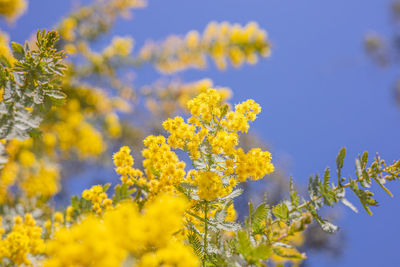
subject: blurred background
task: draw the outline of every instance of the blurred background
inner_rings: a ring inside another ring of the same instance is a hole
[[[341,147],[347,147],[347,158],[345,162],[345,175],[354,177],[354,157],[366,150],[372,155],[377,151],[388,163],[400,157],[400,108],[396,86],[400,73],[398,62],[399,39],[398,32],[399,4],[388,0],[375,1],[343,0],[332,1],[224,0],[183,1],[173,0],[149,0],[146,8],[135,10],[130,20],[117,19],[110,31],[93,41],[92,46],[102,50],[114,35],[134,36],[136,53],[148,40],[162,41],[171,34],[184,35],[191,30],[203,31],[210,21],[246,24],[251,20],[267,31],[272,53],[269,58],[260,58],[257,65],[244,65],[239,68],[229,67],[221,72],[213,63],[205,70],[190,70],[163,74],[165,80],[192,81],[210,78],[216,86],[232,88],[233,95],[230,102],[235,104],[251,97],[264,108],[258,119],[252,125],[254,135],[249,137],[251,142],[255,135],[271,150],[273,161],[280,170],[279,176],[286,181],[291,174],[299,188],[305,187],[310,174],[323,171],[326,166],[335,166],[335,157]],[[322,241],[311,233],[310,239],[316,239],[306,250],[308,258],[303,265],[314,266],[398,266],[397,240],[400,236],[400,230],[398,226],[400,198],[400,185],[395,183],[390,187],[395,197],[391,199],[382,191],[376,190],[380,207],[373,210],[374,216],[370,217],[360,208],[359,215],[344,207],[337,207],[326,211],[342,229],[336,237],[322,237]],[[10,40],[22,43],[30,38],[37,29],[50,29],[59,24],[60,20],[81,5],[88,4],[92,1],[69,1],[31,0],[25,14],[12,24],[1,20],[0,28],[9,34]],[[97,168],[96,163],[90,162],[84,167],[78,168],[76,163],[64,163],[74,167],[65,190],[60,194],[70,195],[79,192],[94,182],[118,181],[111,167]],[[148,64],[131,72],[129,68],[118,73],[127,77],[139,88],[151,84],[160,77],[160,73]],[[116,149],[111,146],[104,156],[109,158]],[[269,183],[251,189],[263,191]],[[89,175],[93,180],[82,179]],[[128,134],[126,138],[135,138]]]

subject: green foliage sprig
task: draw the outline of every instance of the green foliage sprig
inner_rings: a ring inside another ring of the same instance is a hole
[[[330,169],[326,167],[322,179],[317,175],[310,177],[308,187],[310,199],[300,201],[300,195],[295,191],[292,178],[290,184],[290,198],[270,208],[266,203],[261,203],[256,209],[250,202],[249,207],[249,213],[242,230],[236,232],[231,253],[237,254],[241,260],[240,264],[262,266],[264,261],[273,254],[290,259],[305,257],[303,254],[285,254],[283,248],[292,248],[289,238],[295,234],[304,231],[307,225],[311,223],[313,218],[319,224],[324,231],[331,233],[337,231],[338,227],[326,220],[321,218],[317,211],[324,206],[331,206],[340,201],[357,213],[357,208],[345,198],[346,189],[353,191],[368,214],[372,215],[370,207],[378,205],[377,201],[373,198],[374,194],[368,190],[374,180],[386,192],[391,196],[394,195],[383,185],[388,181],[393,181],[400,178],[400,160],[396,161],[389,165],[377,155],[368,168],[368,152],[365,152],[355,160],[356,178],[352,179],[343,177],[341,172],[346,152],[345,148],[342,148],[337,157],[337,184],[331,182]],[[275,231],[275,225],[280,231]]]
[[[249,214],[243,224],[225,221],[226,212],[225,208],[237,197],[241,194],[242,190],[237,190],[225,198],[220,200],[224,208],[218,211],[213,218],[201,218],[193,214],[189,214],[203,222],[208,232],[201,233],[193,226],[190,231],[188,240],[197,254],[201,255],[204,266],[264,266],[265,261],[273,255],[288,259],[304,259],[305,255],[296,251],[290,242],[291,238],[297,233],[303,232],[314,219],[324,231],[331,233],[337,231],[338,227],[321,217],[317,211],[324,206],[331,206],[340,201],[357,213],[357,208],[345,198],[346,189],[353,191],[368,214],[373,215],[369,207],[378,205],[371,191],[367,190],[374,181],[392,197],[392,193],[383,185],[388,181],[393,181],[400,178],[400,160],[389,165],[377,155],[368,168],[368,153],[365,152],[355,160],[356,179],[342,177],[342,170],[346,151],[343,147],[337,157],[337,180],[336,184],[331,181],[330,169],[326,168],[322,178],[318,174],[310,177],[308,186],[309,200],[301,199],[294,187],[293,179],[290,183],[290,195],[289,199],[271,207],[264,202],[255,208],[253,204],[249,202]],[[224,238],[223,231],[230,231],[234,233],[234,238]],[[206,202],[197,207],[205,213],[210,202]]]
[[[26,41],[25,46],[12,42],[12,52],[16,62],[11,63],[3,56],[0,57],[0,88],[4,89],[3,99],[0,103],[0,138],[5,140],[16,139],[23,140],[38,133],[37,129],[43,117],[50,109],[54,105],[61,105],[66,96],[61,90],[60,85],[63,72],[66,68],[62,61],[66,57],[64,52],[56,50],[55,45],[59,38],[58,33],[54,31],[37,31],[36,49],[31,49]]]

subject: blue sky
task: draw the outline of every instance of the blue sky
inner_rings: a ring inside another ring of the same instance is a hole
[[[259,135],[271,145],[275,163],[288,166],[287,173],[293,175],[297,184],[304,184],[310,174],[323,171],[326,166],[335,166],[335,157],[340,148],[345,145],[348,149],[345,174],[354,176],[354,158],[367,149],[372,156],[376,151],[389,162],[400,157],[400,109],[394,98],[393,86],[400,73],[399,69],[391,68],[383,69],[375,66],[364,53],[362,41],[367,32],[374,31],[387,35],[393,31],[389,16],[389,0],[374,1],[350,0],[322,1],[315,0],[301,1],[275,0],[204,0],[200,1],[152,0],[146,9],[136,11],[133,20],[118,22],[112,34],[133,35],[139,48],[148,39],[160,40],[172,33],[183,34],[192,29],[203,30],[210,20],[244,23],[255,21],[267,30],[273,45],[272,56],[253,66],[245,66],[238,70],[231,68],[224,72],[218,72],[214,66],[205,71],[187,71],[177,76],[188,81],[209,77],[218,85],[231,87],[234,92],[233,102],[237,103],[251,97],[263,106],[263,111],[253,126]],[[311,266],[376,266],[383,263],[387,266],[398,266],[397,239],[400,235],[398,209],[400,202],[400,184],[394,183],[389,186],[396,197],[392,199],[376,188],[378,201],[382,206],[373,210],[375,216],[371,217],[361,210],[358,215],[344,208],[339,209],[340,217],[338,223],[347,236],[343,255],[336,259],[324,255],[309,253]],[[39,28],[51,28],[61,16],[68,13],[76,1],[32,0],[27,14],[11,26],[1,22],[0,27],[10,33],[12,40],[22,42]],[[145,84],[154,80],[157,73],[148,67],[138,71],[138,83]]]

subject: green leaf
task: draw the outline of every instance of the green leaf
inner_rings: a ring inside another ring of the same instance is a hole
[[[368,173],[364,168],[362,171],[362,178],[361,182],[362,186],[366,187],[370,187],[371,185],[371,180]]]
[[[75,209],[79,209],[79,197],[76,195],[74,195],[71,199],[71,206]]]
[[[234,190],[229,194],[226,196],[219,198],[221,200],[231,199],[235,198],[239,196],[243,193],[243,189],[239,188],[235,190]]]
[[[12,51],[13,55],[16,59],[20,61],[25,58],[25,52],[23,46],[17,43],[13,42],[12,43]]]
[[[318,174],[317,174],[314,179],[311,175],[309,179],[308,190],[311,201],[313,201],[314,204],[316,208],[317,209],[321,208],[323,204],[323,199],[321,198],[320,197],[322,193],[321,187],[322,188],[321,182],[319,177]]]
[[[11,65],[9,61],[4,55],[0,55],[0,64],[5,67],[11,67]]]
[[[322,219],[318,214],[315,209],[312,205],[307,205],[306,208],[321,227],[323,231],[330,233],[332,233],[338,230],[338,227],[334,225],[326,220]]]
[[[390,196],[393,197],[393,195],[390,190],[383,185],[384,184],[380,182],[379,179],[378,179],[374,177],[373,179],[377,182],[380,187]]]
[[[66,98],[66,94],[59,90],[47,90],[49,91],[45,91],[45,94],[50,97],[56,99],[64,99]]]
[[[368,151],[365,151],[362,156],[361,163],[362,163],[362,167],[365,168],[367,164],[368,160]]]
[[[311,198],[313,201],[314,197],[319,197],[321,193],[321,182],[319,178],[318,174],[317,174],[314,179],[311,175],[309,178],[308,190],[310,198]]]
[[[251,217],[254,212],[254,205],[252,201],[250,200],[248,204],[249,208],[249,214]]]
[[[341,199],[341,201],[344,205],[348,207],[356,213],[358,213],[358,209],[349,201],[345,198]]]
[[[227,113],[229,109],[229,105],[225,104],[223,107],[221,114],[221,117],[224,117]]]
[[[287,220],[289,215],[289,210],[286,204],[284,203],[280,203],[272,208],[272,213],[278,218],[282,220]]]
[[[111,183],[106,183],[108,184],[103,185],[103,192],[106,192],[109,188],[111,185]]]
[[[186,211],[186,213],[203,222],[204,223],[209,223],[209,225],[211,225],[208,220],[204,219],[206,218],[201,217],[198,215],[188,211]]]
[[[193,231],[190,231],[188,235],[188,239],[189,243],[192,247],[195,253],[198,257],[202,257],[203,256],[202,249],[202,244],[199,238],[197,233]]]
[[[216,228],[227,231],[233,232],[237,231],[242,228],[241,227],[240,224],[233,222],[227,221],[223,221],[225,222],[218,222],[215,226]]]
[[[229,207],[233,204],[233,201],[231,200],[227,200],[229,201],[225,201],[220,209],[216,211],[214,217],[217,222],[223,222],[225,219],[227,215],[227,211]]]
[[[346,153],[346,149],[344,146],[339,152],[336,159],[337,174],[338,178],[338,184],[342,183],[341,182],[341,170],[343,167],[344,160]]]
[[[194,185],[189,183],[180,183],[180,186],[185,189],[190,190],[196,190],[197,188],[198,187]]]
[[[261,203],[252,214],[251,216],[251,220],[253,224],[260,224],[267,216],[269,212],[269,206],[265,203]],[[287,207],[286,204],[285,206]]]
[[[326,168],[324,173],[323,184],[323,190],[325,191],[329,191],[330,189],[329,183],[330,179],[330,169],[328,168]]]
[[[251,254],[252,258],[258,260],[262,260],[264,261],[268,259],[272,254],[272,252],[273,252],[271,247],[267,245],[263,244],[262,244],[260,245],[259,245],[253,249]]]
[[[114,187],[114,191],[113,202],[117,203],[130,197],[130,193],[129,186],[126,184],[119,184]]]
[[[40,138],[42,135],[42,131],[40,129],[34,128],[36,129],[31,129],[29,132],[29,136],[33,138]]]
[[[290,178],[290,197],[291,203],[295,209],[299,204],[300,198],[298,194],[295,190],[294,188],[294,184],[292,176]]]
[[[236,247],[237,251],[241,254],[246,258],[247,258],[250,253],[252,249],[251,243],[246,233],[242,231],[241,231],[237,233],[237,238]]]
[[[356,180],[350,180],[350,187],[351,189],[358,197],[366,212],[370,215],[372,215],[372,212],[369,206],[378,206],[378,204],[376,200],[372,198],[373,194],[373,193],[367,190],[364,190],[359,188]]]

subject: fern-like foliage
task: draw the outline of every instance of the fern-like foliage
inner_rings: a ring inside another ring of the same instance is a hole
[[[50,109],[54,105],[61,105],[65,96],[60,87],[60,82],[65,66],[62,61],[65,57],[64,53],[54,48],[59,37],[56,31],[52,31],[46,32],[46,30],[37,32],[36,48],[31,49],[28,43],[23,46],[17,43],[12,43],[13,62],[8,61],[4,56],[0,56],[0,89],[3,94],[0,103],[0,138],[5,140],[16,139],[23,140],[33,135],[38,134],[37,129],[43,117]],[[4,154],[3,148],[0,146],[0,153]],[[4,156],[0,163],[5,161]]]

